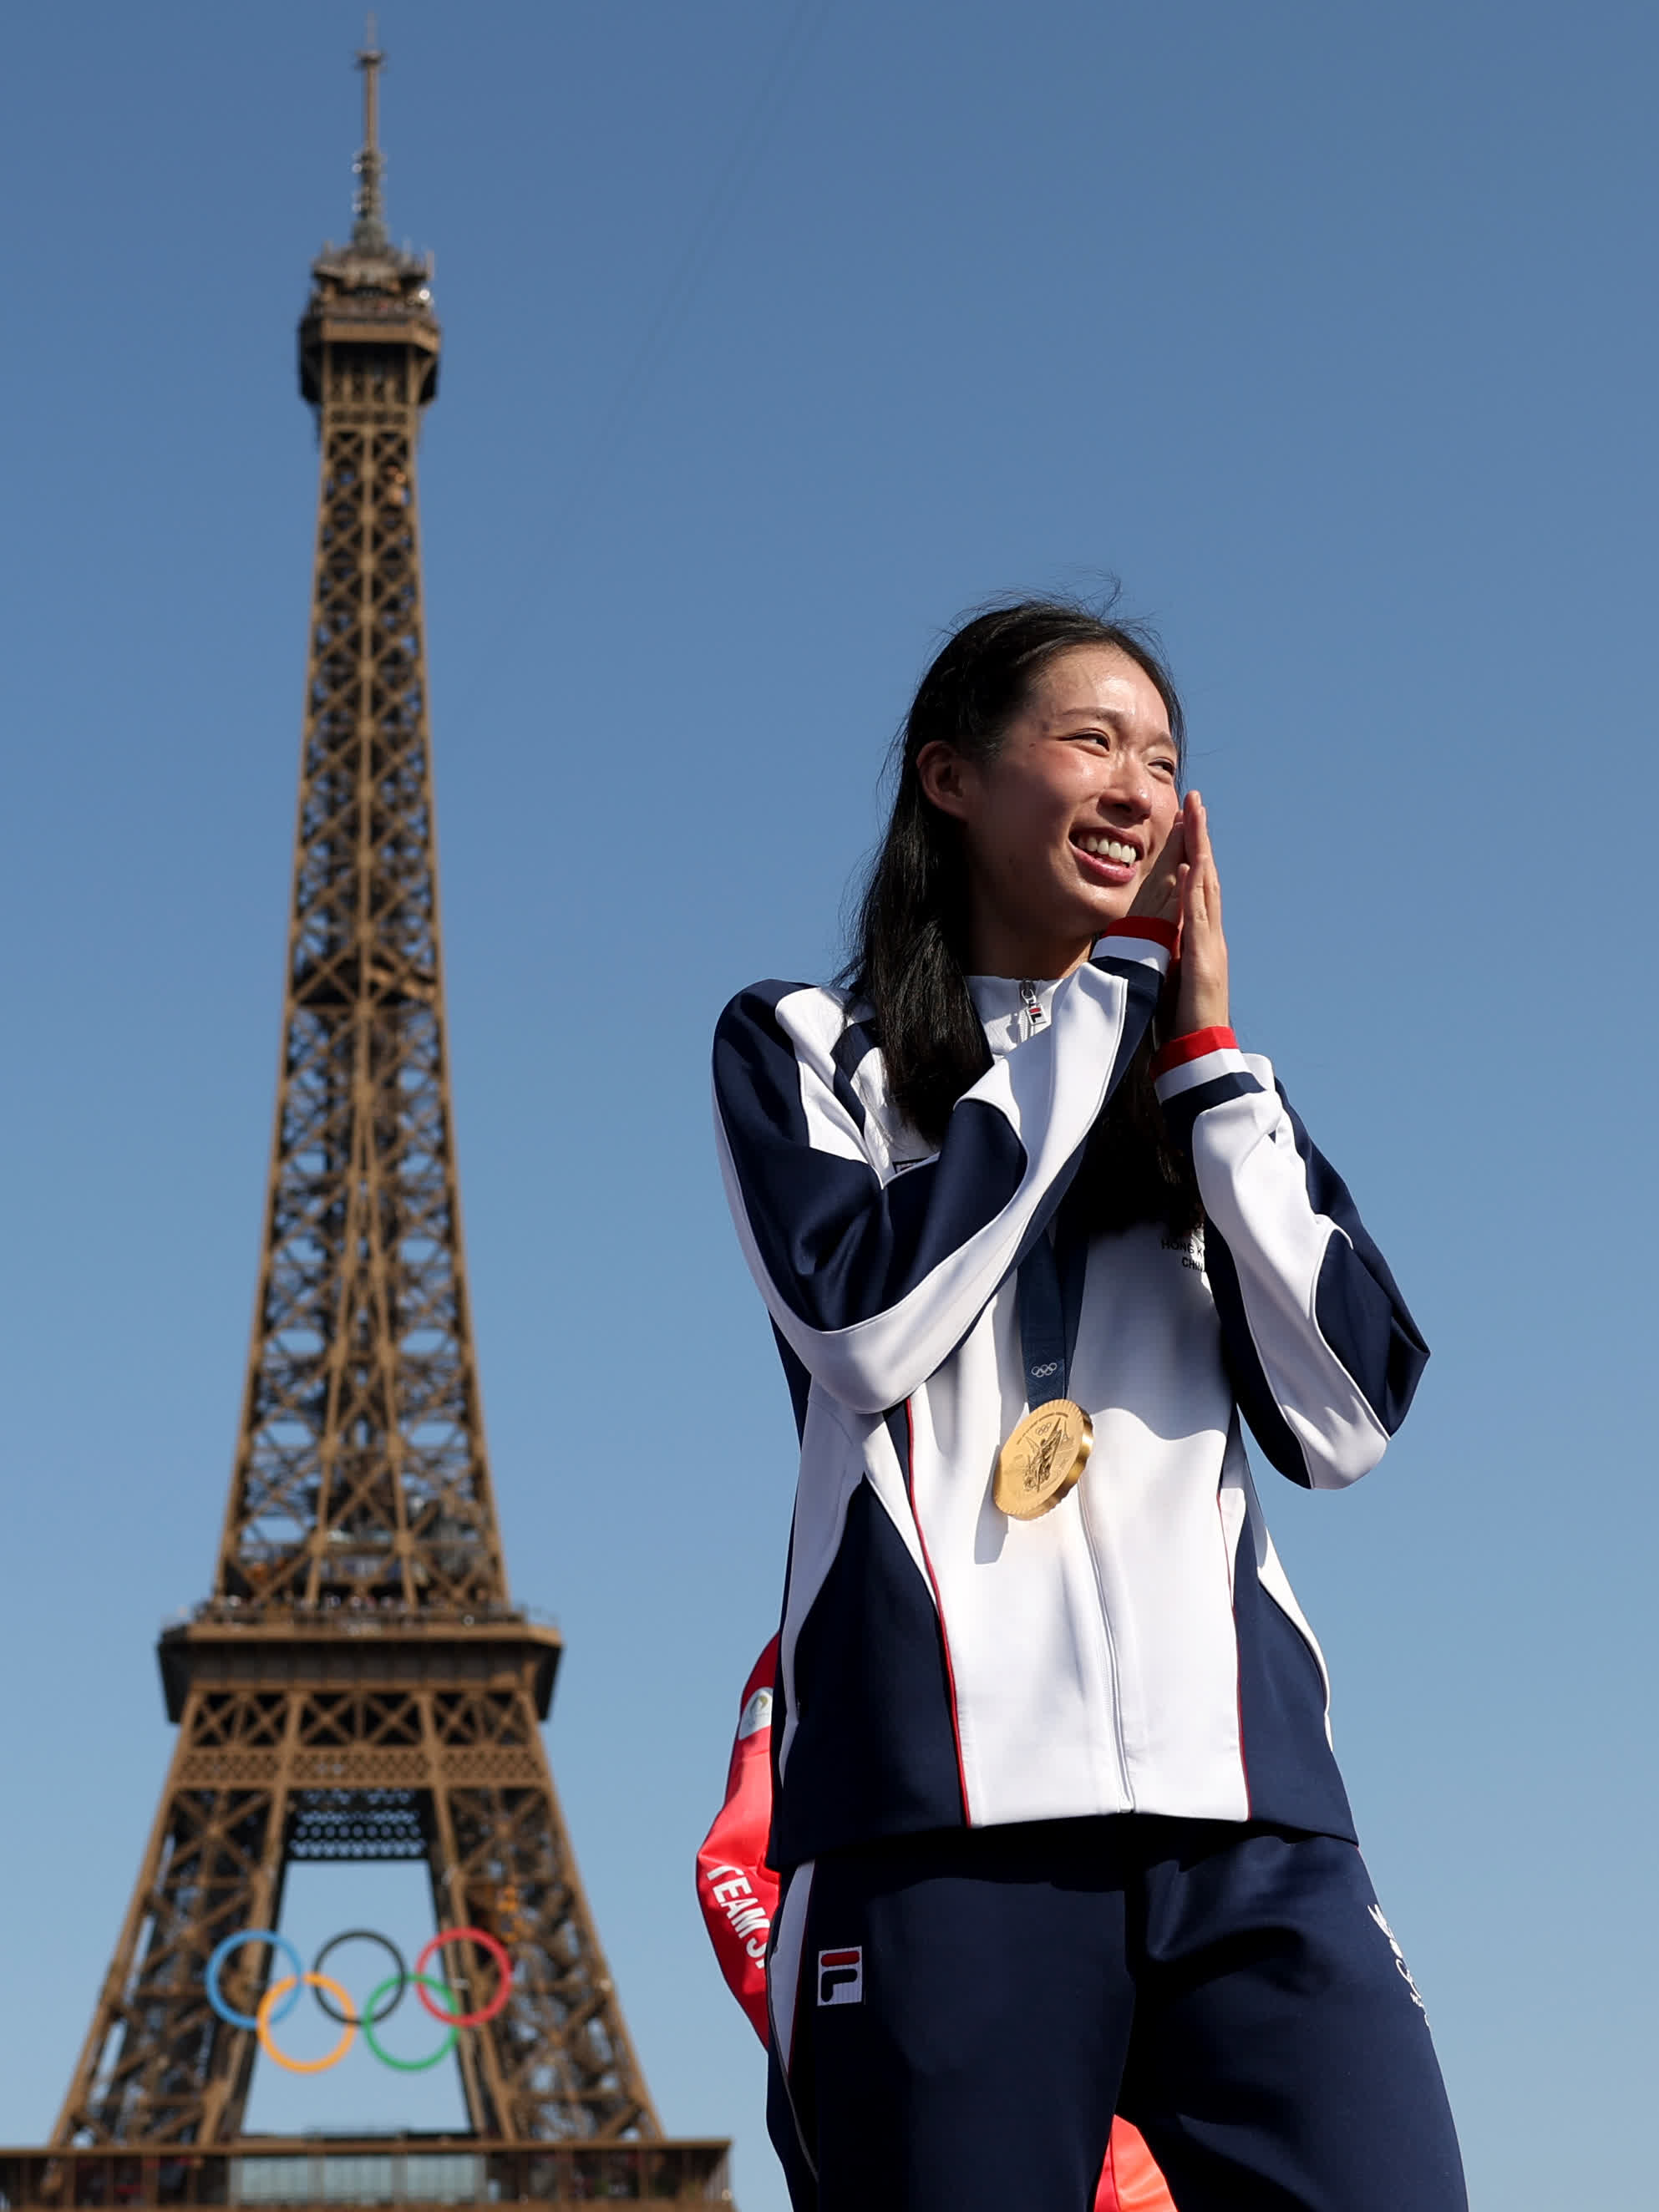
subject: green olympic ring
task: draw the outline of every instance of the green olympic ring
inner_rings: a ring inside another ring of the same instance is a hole
[[[428,2069],[447,2057],[458,2041],[459,2029],[454,2024],[431,2055],[418,2060],[401,2060],[382,2049],[374,2034],[375,2005],[380,1996],[397,1984],[400,1978],[393,1975],[377,1986],[367,2001],[360,2023],[366,2043],[380,2062],[395,2070],[416,2072]],[[416,1972],[407,1977],[418,1987],[441,1996],[445,2004],[453,2010],[457,2002],[455,1993],[446,1982]]]

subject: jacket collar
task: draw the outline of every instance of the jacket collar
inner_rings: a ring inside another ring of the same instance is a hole
[[[1035,980],[1024,988],[1018,980],[996,976],[969,975],[967,979],[970,995],[994,1054],[1001,1056],[1025,1040],[1030,1032],[1022,988],[1035,989],[1045,1021],[1052,1018],[1052,1001],[1058,983],[1054,980]]]

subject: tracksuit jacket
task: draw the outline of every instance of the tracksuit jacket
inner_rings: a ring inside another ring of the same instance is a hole
[[[969,979],[993,1062],[954,1106],[942,1146],[926,1144],[891,1106],[867,1012],[824,987],[763,982],[734,998],[716,1029],[714,1085],[722,1171],[743,1250],[770,1312],[794,1401],[802,1446],[778,1663],[772,1863],[784,1869],[835,1848],[932,1829],[1130,1812],[1272,1823],[1352,1838],[1352,1820],[1331,1747],[1325,1662],[1268,1537],[1244,1444],[1304,1486],[1343,1487],[1374,1466],[1408,1407],[1427,1349],[1340,1179],[1311,1144],[1266,1062],[1218,1029],[1175,1040],[1153,1063],[1165,1120],[1190,1148],[1205,1222],[1190,1247],[1145,1224],[1090,1243],[1067,1393],[1092,1415],[1095,1446],[1075,1488],[1039,1520],[1010,1520],[991,1498],[996,1455],[1026,1409],[1015,1291],[1018,1264],[1052,1223],[1091,1132],[1151,1021],[1172,946],[1168,926],[1133,919],[1112,926],[1083,966],[1060,983]]]

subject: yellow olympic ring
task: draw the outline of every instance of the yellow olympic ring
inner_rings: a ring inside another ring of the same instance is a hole
[[[306,1985],[324,1989],[337,1998],[343,2008],[346,2027],[332,2051],[317,2061],[298,2062],[283,2054],[276,2046],[270,2030],[270,2015],[274,2004],[295,1985],[296,1978],[291,1975],[272,1983],[260,1999],[256,2012],[256,2028],[261,2049],[280,2067],[295,2074],[313,2074],[331,2069],[345,2055],[355,2037],[358,2024],[348,1992],[333,1978],[307,1971],[297,1978]]]

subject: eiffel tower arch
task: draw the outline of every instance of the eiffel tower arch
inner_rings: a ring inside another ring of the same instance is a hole
[[[510,1598],[489,1476],[469,1311],[447,1054],[416,490],[418,428],[437,387],[441,342],[427,263],[393,248],[385,225],[372,28],[352,236],[319,257],[299,336],[300,388],[319,419],[320,480],[279,1080],[259,1277],[239,1437],[211,1596],[159,1647],[167,1713],[179,1731],[136,1887],[50,2148],[0,2154],[0,2197],[15,2205],[477,2201],[730,2202],[724,2142],[665,2139],[623,2021],[558,1803],[542,1738],[561,1643]],[[246,2136],[260,1994],[286,1971],[273,1945],[246,1941],[222,1954],[217,2007],[207,1978],[216,1952],[242,1931],[278,1929],[287,1870],[301,1861],[423,1861],[444,1943],[431,1970],[465,2014],[489,2013],[455,2038],[470,2135],[334,2142]]]

